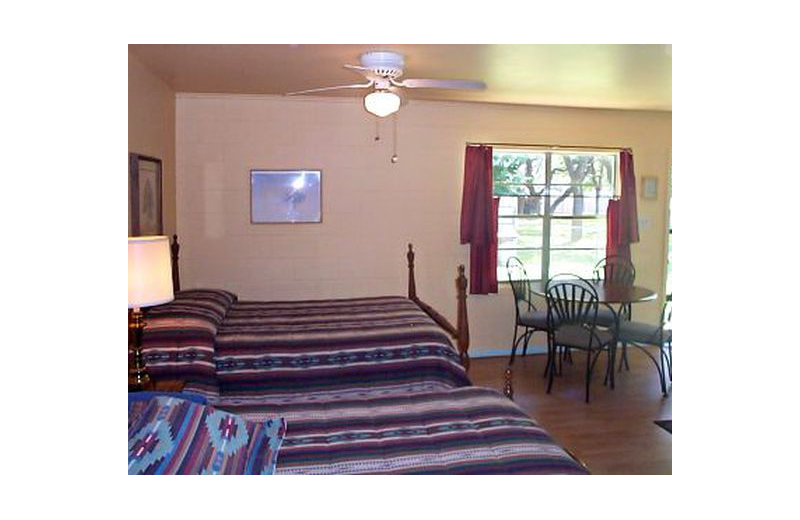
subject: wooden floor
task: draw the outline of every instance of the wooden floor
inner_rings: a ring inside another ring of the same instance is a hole
[[[563,376],[555,379],[551,394],[546,394],[546,379],[542,377],[546,357],[542,355],[529,355],[524,358],[518,356],[514,363],[514,401],[559,442],[584,463],[593,474],[672,474],[672,435],[652,422],[657,419],[672,419],[671,396],[663,399],[654,364],[641,352],[631,348],[629,352],[630,371],[617,372],[616,387],[614,391],[603,385],[605,356],[601,357],[594,371],[589,404],[584,403],[585,373],[585,362],[578,352],[574,353],[574,365],[564,364]],[[508,358],[473,359],[469,375],[475,385],[489,387],[502,391]]]

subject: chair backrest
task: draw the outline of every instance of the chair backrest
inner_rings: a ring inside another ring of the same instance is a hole
[[[515,301],[515,306],[517,314],[535,309],[531,301],[530,282],[523,264],[517,257],[511,256],[506,263],[506,268],[508,275],[510,285],[511,285]]]
[[[571,273],[561,273],[552,275],[545,286],[545,293],[549,287],[549,286],[559,282],[568,281],[581,285],[584,285],[594,290],[591,283],[587,280],[583,278],[579,275]]]
[[[603,259],[597,263],[594,269],[594,276],[595,280],[603,280],[628,285],[633,285],[636,273],[635,268],[630,260],[624,257],[616,255],[612,255]]]
[[[559,274],[550,279],[546,286],[546,297],[548,308],[548,323],[551,330],[557,326],[572,324],[596,326],[598,307],[598,295],[593,286],[586,280],[576,275],[566,274]]]
[[[664,304],[661,315],[661,325],[662,329],[671,329],[672,311],[672,292],[666,296]]]

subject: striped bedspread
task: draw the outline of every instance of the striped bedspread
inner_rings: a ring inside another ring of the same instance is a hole
[[[214,357],[214,346],[217,329],[222,322],[229,307],[235,299],[235,295],[226,291],[207,289],[197,289],[176,293],[174,301],[148,309],[145,315],[146,323],[142,338],[142,348],[144,360],[149,373],[154,380],[169,379],[180,379],[207,392],[216,393],[216,367]]]
[[[215,349],[216,376],[223,394],[240,396],[285,395],[301,392],[321,395],[346,389],[353,391],[421,385],[428,390],[460,387],[471,384],[446,333],[412,301],[402,297],[376,297],[355,299],[278,302],[237,302],[231,306],[217,331]]]
[[[476,386],[428,392],[407,392],[380,390],[365,392],[344,391],[338,396],[320,400],[304,394],[273,399],[222,397],[209,400],[214,406],[241,415],[248,420],[261,421],[277,416],[287,419],[287,432],[278,456],[276,472],[282,474],[579,474],[588,472],[576,462],[515,404],[494,390]]]

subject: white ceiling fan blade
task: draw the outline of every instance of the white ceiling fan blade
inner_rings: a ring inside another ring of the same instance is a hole
[[[485,83],[478,81],[452,80],[422,79],[406,79],[402,81],[392,81],[392,83],[398,86],[410,88],[429,88],[452,89],[463,89],[482,90],[486,88]]]
[[[346,64],[342,67],[349,69],[361,72],[371,72],[371,69],[362,66],[350,65]]]
[[[377,74],[371,69],[362,66],[350,65],[344,65],[343,67],[354,72],[361,74],[367,79],[374,82],[382,77]]]
[[[367,88],[371,87],[374,83],[371,81],[365,84],[356,84],[339,86],[325,87],[294,92],[284,94],[288,96],[324,91],[344,89]]]

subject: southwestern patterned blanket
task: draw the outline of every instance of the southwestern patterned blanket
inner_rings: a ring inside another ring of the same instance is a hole
[[[421,385],[443,389],[470,385],[469,381],[447,334],[412,301],[400,296],[338,300],[277,302],[236,302],[230,308],[216,335],[216,373],[222,394],[239,396],[290,394],[298,392],[333,392],[344,389],[371,389],[404,385]]]
[[[277,461],[276,474],[586,474],[587,470],[569,456],[548,434],[512,402],[494,390],[476,386],[434,392],[400,393],[393,391],[343,392],[337,397],[324,400],[302,395],[269,401],[264,399],[223,397],[209,399],[213,405],[253,421],[264,421],[277,416],[286,418],[287,430]]]
[[[147,325],[143,337],[143,353],[148,370],[154,379],[181,379],[194,392],[210,395],[220,394],[247,396],[336,391],[343,389],[390,387],[409,385],[428,389],[461,387],[470,383],[447,334],[412,301],[401,297],[384,297],[336,300],[277,302],[237,302],[235,296],[225,291],[204,289],[179,292],[172,303],[152,308],[147,315]]]

